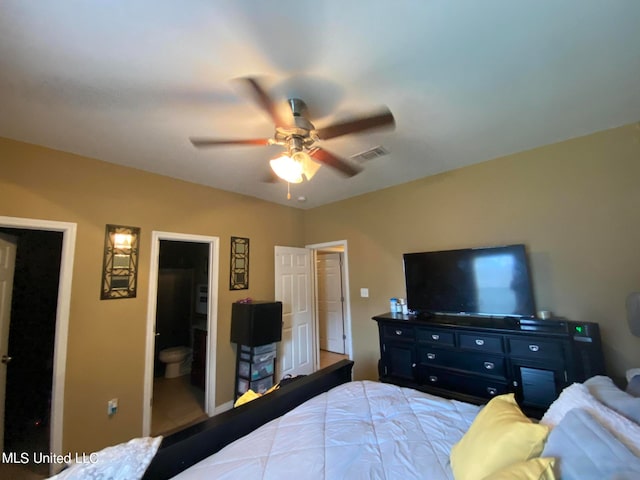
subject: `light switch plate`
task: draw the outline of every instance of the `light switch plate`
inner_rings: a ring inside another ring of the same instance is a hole
[[[368,298],[369,296],[369,292],[368,288],[361,288],[360,291],[360,296],[363,298]]]

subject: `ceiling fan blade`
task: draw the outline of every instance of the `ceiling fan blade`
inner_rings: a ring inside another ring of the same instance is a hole
[[[265,146],[269,145],[270,139],[251,139],[229,140],[221,140],[206,138],[190,138],[191,143],[196,147],[222,146],[225,145],[244,145],[261,146]]]
[[[346,176],[351,177],[359,173],[363,169],[360,167],[349,163],[345,160],[321,148],[313,148],[308,153],[313,159],[337,170]]]
[[[377,113],[366,117],[357,118],[340,123],[333,124],[323,128],[317,129],[316,133],[321,140],[324,140],[352,133],[355,133],[371,129],[383,127],[391,128],[395,126],[395,121],[393,115],[387,108]]]
[[[280,115],[273,99],[268,95],[264,89],[255,78],[248,77],[243,79],[250,85],[256,95],[256,99],[260,107],[268,113],[276,126],[285,126],[288,122],[283,119]]]

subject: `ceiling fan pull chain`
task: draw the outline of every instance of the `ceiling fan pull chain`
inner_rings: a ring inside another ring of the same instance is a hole
[[[291,199],[290,188],[290,184],[291,183],[287,182],[287,199],[289,200]]]

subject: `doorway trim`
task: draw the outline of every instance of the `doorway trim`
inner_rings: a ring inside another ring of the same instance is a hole
[[[160,240],[166,240],[209,244],[208,284],[207,337],[207,351],[206,358],[207,370],[205,390],[205,412],[210,416],[215,413],[216,383],[216,356],[217,334],[218,290],[219,252],[220,241],[219,237],[157,231],[152,231],[148,302],[147,311],[147,324],[143,405],[142,436],[149,436],[151,431],[153,382],[155,334],[157,291],[160,245]]]
[[[318,251],[341,251],[343,254],[343,263],[342,274],[344,302],[344,314],[345,352],[349,359],[353,359],[352,331],[351,324],[350,292],[349,281],[348,258],[348,244],[347,240],[338,240],[329,242],[305,245],[305,248],[311,249],[313,254],[312,269],[312,277],[315,290],[317,283],[316,257]],[[319,352],[320,348],[319,335],[319,321],[317,295],[314,293],[314,314],[315,320],[314,346],[316,361],[316,371],[319,367]]]
[[[52,391],[50,442],[50,449],[55,454],[62,454],[64,401],[68,332],[73,269],[77,228],[77,223],[62,222],[27,218],[0,216],[0,227],[59,232],[63,233],[56,314],[54,341]],[[55,473],[52,464],[50,473]]]

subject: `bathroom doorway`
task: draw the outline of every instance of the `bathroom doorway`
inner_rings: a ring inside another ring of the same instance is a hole
[[[215,400],[215,319],[217,308],[217,238],[154,232],[153,237],[148,320],[148,332],[152,337],[147,346],[147,381],[145,385],[145,405],[149,406],[143,417],[143,435],[165,435],[207,418],[213,413],[212,404]]]
[[[152,397],[152,417],[151,436],[165,434],[207,417],[204,408],[205,372],[204,365],[195,365],[197,361],[206,357],[206,351],[202,350],[203,342],[198,339],[207,337],[206,308],[208,302],[206,293],[197,295],[198,286],[207,283],[208,269],[208,244],[160,240],[157,289],[153,392]]]

